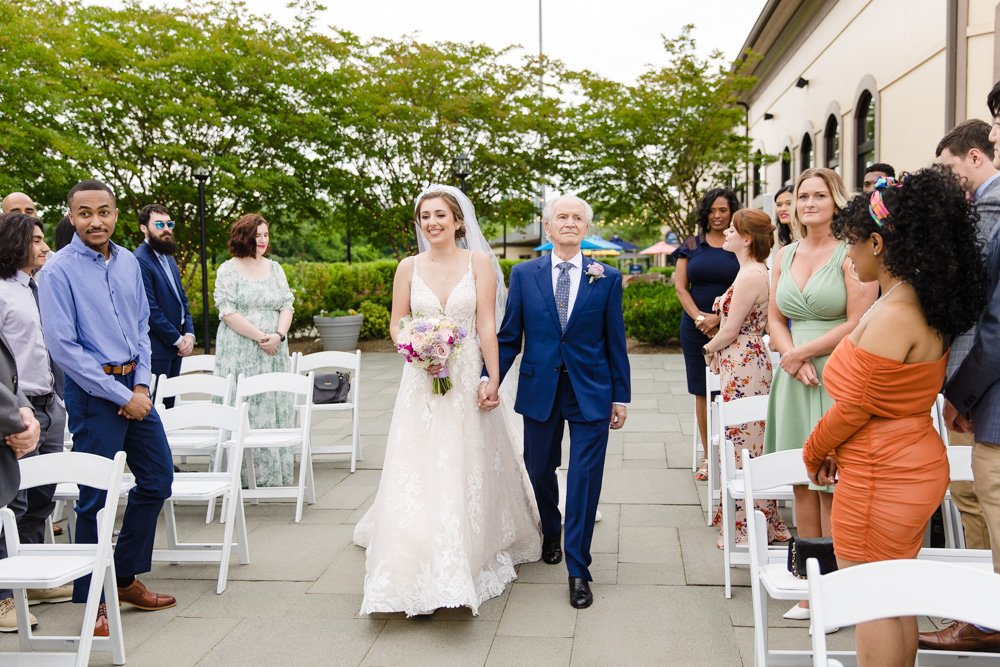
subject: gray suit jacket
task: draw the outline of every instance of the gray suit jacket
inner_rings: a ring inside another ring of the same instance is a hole
[[[13,354],[2,335],[0,335],[0,438],[23,431],[24,427],[19,411],[19,407],[30,407],[30,403],[18,388],[17,369]],[[0,507],[8,504],[17,494],[20,482],[20,475],[18,462],[12,450],[0,439]]]
[[[976,327],[972,344],[966,356],[947,382],[944,393],[962,414],[971,412],[975,441],[1000,444],[1000,225],[995,224],[1000,220],[1000,179],[996,179],[977,201],[976,206],[981,219],[991,221],[993,228],[985,248],[987,267],[989,301]]]
[[[983,250],[985,254],[992,232],[1000,218],[997,212],[1000,207],[1000,177],[991,183],[976,203],[976,208],[980,215],[978,226],[978,236],[984,245]],[[947,377],[951,378],[971,349],[973,344],[976,331],[976,325],[967,331],[955,337],[952,343],[947,368]]]

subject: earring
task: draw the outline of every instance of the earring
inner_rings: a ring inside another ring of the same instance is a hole
[[[873,256],[878,256],[878,252],[877,250],[873,250]]]

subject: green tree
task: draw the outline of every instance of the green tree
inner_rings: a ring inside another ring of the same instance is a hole
[[[689,25],[676,38],[663,40],[670,62],[666,66],[649,70],[630,86],[582,72],[574,76],[582,102],[575,106],[574,126],[578,129],[567,145],[573,152],[562,175],[569,186],[579,188],[610,218],[623,218],[655,228],[665,224],[679,233],[695,233],[693,210],[707,184],[738,182],[750,157],[750,141],[744,132],[744,109],[736,104],[754,80],[739,69],[733,70],[717,51],[706,58],[697,56]]]

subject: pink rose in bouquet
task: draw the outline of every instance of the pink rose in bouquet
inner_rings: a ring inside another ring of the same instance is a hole
[[[467,335],[467,331],[449,318],[405,317],[400,320],[396,346],[398,351],[408,362],[426,369],[431,366],[440,365],[442,369],[433,377],[432,388],[434,394],[443,395],[454,386],[448,372],[447,362],[460,347]]]

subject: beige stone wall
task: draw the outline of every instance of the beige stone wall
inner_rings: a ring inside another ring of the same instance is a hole
[[[824,131],[830,113],[840,118],[840,171],[850,188],[856,183],[856,151],[855,110],[860,96],[867,88],[876,101],[876,161],[890,162],[899,170],[913,170],[933,162],[935,146],[945,131],[946,49],[947,3],[943,0],[839,0],[807,35],[800,35],[800,44],[769,77],[763,78],[750,103],[750,134],[762,152],[779,155],[787,145],[792,154],[792,180],[803,168],[799,150],[806,132],[813,139],[813,166],[825,166]],[[995,80],[994,28],[997,0],[968,0],[963,29],[965,60],[958,67],[966,76],[958,85],[965,100],[965,117],[986,118],[985,97]],[[763,193],[772,193],[781,186],[781,161],[763,168]],[[810,82],[803,89],[794,86],[800,76]],[[764,120],[764,113],[774,114],[772,119]]]

